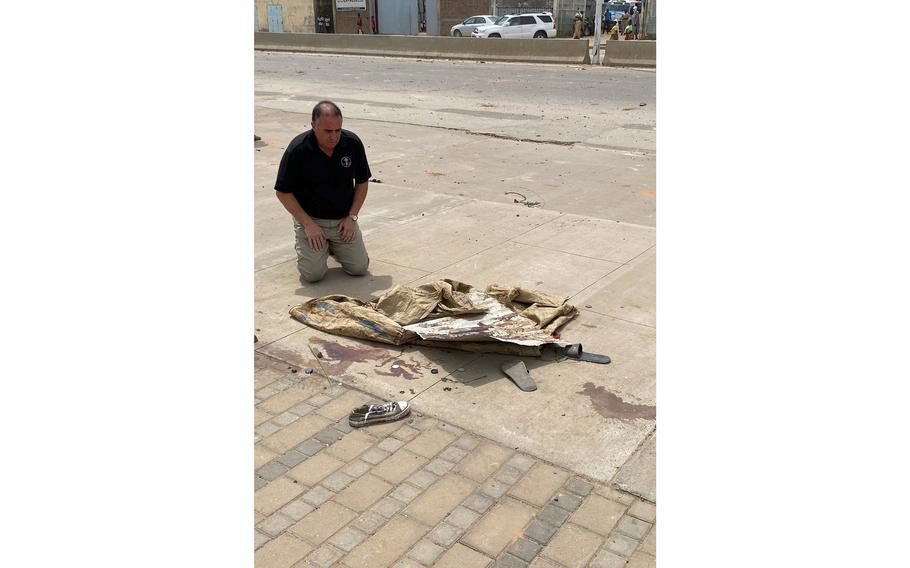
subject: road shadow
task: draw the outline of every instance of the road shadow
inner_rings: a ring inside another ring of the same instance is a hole
[[[333,267],[328,269],[324,278],[317,283],[302,282],[300,287],[295,290],[296,295],[308,298],[313,298],[336,294],[340,294],[366,301],[370,301],[372,297],[392,287],[394,278],[390,275],[369,273],[363,276],[349,276],[341,267]]]

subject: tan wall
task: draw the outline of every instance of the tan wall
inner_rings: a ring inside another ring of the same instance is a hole
[[[268,31],[268,4],[280,4],[283,9],[283,32],[315,33],[314,0],[253,0],[257,10],[260,27],[260,31]]]

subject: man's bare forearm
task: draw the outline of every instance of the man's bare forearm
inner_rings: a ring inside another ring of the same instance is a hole
[[[368,190],[368,181],[364,182],[355,186],[355,187],[352,205],[348,215],[359,215],[361,209],[365,201]]]
[[[292,193],[281,192],[276,190],[276,194],[279,200],[285,208],[297,221],[303,225],[306,225],[313,222],[312,219],[303,209]]]

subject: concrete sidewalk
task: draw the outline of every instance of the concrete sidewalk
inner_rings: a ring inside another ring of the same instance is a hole
[[[364,139],[374,178],[360,222],[372,261],[368,277],[349,278],[333,263],[324,281],[303,287],[297,279],[290,219],[271,190],[285,143],[308,127],[311,100],[299,90],[327,91],[323,86],[285,83],[271,75],[257,100],[256,133],[263,138],[256,151],[256,359],[257,566],[489,566],[621,566],[654,564],[655,441],[654,308],[655,247],[652,137],[625,137],[625,150],[558,141],[561,132],[543,123],[539,132],[551,144],[480,136],[446,122],[449,117],[489,128],[490,116],[470,117],[470,105],[454,96],[432,103],[446,115],[420,107],[390,128],[387,117],[371,119],[371,104],[382,103],[383,93],[354,93],[346,107],[345,125]],[[289,318],[288,308],[309,298],[338,293],[367,299],[397,284],[416,284],[449,277],[481,288],[494,282],[567,295],[582,313],[562,330],[562,338],[614,359],[605,366],[576,361],[526,360],[539,390],[521,393],[500,371],[501,356],[416,347],[398,348],[321,333]],[[418,416],[403,423],[350,432],[343,417],[362,401],[409,399]],[[594,137],[610,136],[609,120],[629,118],[620,113],[603,113],[589,122]],[[515,202],[511,190],[542,204],[533,208]]]

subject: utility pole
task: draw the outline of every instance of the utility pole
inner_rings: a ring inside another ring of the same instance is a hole
[[[594,35],[594,44],[592,54],[592,64],[599,64],[600,54],[600,49],[599,51],[600,44],[601,28],[603,5],[603,0],[596,0],[595,8]]]

